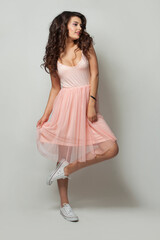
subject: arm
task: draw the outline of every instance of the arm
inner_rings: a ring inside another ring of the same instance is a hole
[[[99,75],[98,62],[97,57],[95,51],[93,47],[93,45],[92,45],[89,51],[90,53],[89,52],[90,57],[89,61],[90,69],[90,74],[91,78],[90,76],[91,86],[90,95],[91,95],[96,98],[97,97],[98,87],[99,79]],[[89,106],[95,106],[96,101],[91,97],[90,96],[89,102]]]
[[[43,115],[49,117],[52,111],[54,101],[61,88],[60,84],[60,80],[58,75],[56,71],[56,73],[54,77],[53,74],[50,74],[51,80],[51,85],[52,83],[51,89],[49,95],[48,101]]]
[[[90,73],[90,81],[91,85],[90,90],[90,95],[94,96],[93,97],[97,98],[98,87],[99,79],[99,75],[98,62],[95,51],[92,45],[89,51],[90,59],[89,57]],[[88,113],[87,115],[90,121],[92,122],[97,120],[95,105],[96,107],[96,100],[91,97],[89,97],[88,109]]]

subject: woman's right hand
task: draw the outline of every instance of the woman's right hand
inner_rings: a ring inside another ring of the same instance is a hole
[[[43,124],[48,121],[49,117],[50,116],[43,115],[39,121],[37,123],[36,127],[42,127]]]

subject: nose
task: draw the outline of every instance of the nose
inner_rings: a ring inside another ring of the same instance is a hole
[[[79,30],[83,29],[82,28],[79,24]]]

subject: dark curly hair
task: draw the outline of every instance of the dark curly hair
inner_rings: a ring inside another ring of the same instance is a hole
[[[43,58],[44,63],[39,66],[43,66],[46,72],[54,74],[56,72],[57,68],[57,61],[60,55],[65,49],[65,43],[68,36],[68,32],[67,25],[71,17],[76,16],[80,18],[82,22],[82,27],[80,36],[78,39],[74,40],[74,42],[78,47],[79,49],[83,50],[84,55],[88,58],[89,58],[89,54],[88,53],[89,49],[93,43],[93,38],[85,31],[86,27],[86,21],[87,23],[86,17],[82,14],[78,12],[68,11],[63,11],[63,12],[54,18],[50,25],[49,30],[48,42],[47,42],[45,50],[45,54]],[[49,72],[47,70],[48,68]]]

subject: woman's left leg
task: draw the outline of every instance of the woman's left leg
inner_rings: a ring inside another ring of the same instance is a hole
[[[69,203],[68,194],[68,180],[70,179],[66,178],[64,179],[57,179],[57,183],[59,191],[61,206],[62,208],[63,203]],[[71,154],[72,150],[73,149],[65,146],[59,146],[59,152],[57,166],[59,162],[62,158],[69,158]]]
[[[90,160],[85,161],[87,162],[78,162],[78,161],[71,163],[64,168],[65,175],[67,175],[67,176],[76,171],[80,169],[91,165],[97,163],[102,162],[102,161],[110,159],[114,157],[118,154],[119,150],[119,148],[117,142],[118,141],[114,141],[110,148],[103,154],[98,154],[95,156],[96,157]]]
[[[66,179],[58,179],[57,182],[58,187],[59,191],[61,206],[62,208],[63,203],[69,203],[68,194],[68,178],[64,178]]]

